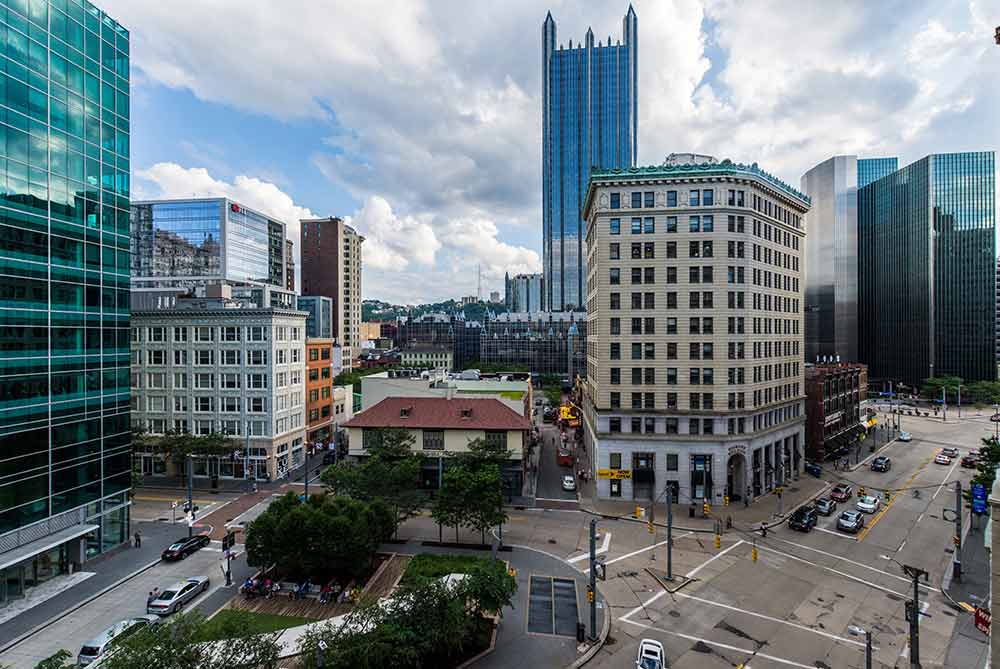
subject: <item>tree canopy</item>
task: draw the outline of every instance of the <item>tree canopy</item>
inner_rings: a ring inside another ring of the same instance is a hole
[[[195,457],[214,456],[228,456],[243,447],[243,443],[239,440],[228,435],[217,433],[206,435],[196,435],[186,432],[170,430],[161,435],[153,436],[142,430],[133,430],[133,440],[136,451],[150,452],[172,460],[179,464],[183,462],[189,454]]]

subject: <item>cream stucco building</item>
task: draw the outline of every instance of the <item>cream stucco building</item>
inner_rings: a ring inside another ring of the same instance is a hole
[[[597,456],[593,458],[599,498],[662,499],[669,485],[681,503],[708,501],[713,504],[765,494],[802,471],[804,450],[802,284],[807,197],[757,167],[686,154],[669,157],[663,166],[592,172],[584,213],[587,224],[587,378],[584,388],[585,441]]]

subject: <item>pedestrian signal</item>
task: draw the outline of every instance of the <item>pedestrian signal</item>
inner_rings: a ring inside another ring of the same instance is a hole
[[[728,507],[729,505],[729,498],[728,496],[724,496],[723,500],[724,502],[724,506]]]
[[[865,496],[865,488],[862,486],[860,486],[858,490],[858,495],[861,497]]]
[[[758,560],[758,549],[754,546],[751,551],[751,557],[753,562],[756,563]]]
[[[716,550],[719,550],[721,547],[721,536],[717,534],[715,535],[715,539],[714,541]]]

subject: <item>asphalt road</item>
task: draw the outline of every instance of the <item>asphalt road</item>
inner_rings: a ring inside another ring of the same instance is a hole
[[[714,549],[714,537],[681,536],[675,543],[674,576],[688,575],[694,580],[670,595],[645,570],[651,563],[663,570],[663,546],[630,556],[623,543],[625,528],[618,528],[608,554],[608,580],[601,586],[615,613],[610,643],[596,656],[593,667],[630,667],[640,638],[651,637],[664,644],[672,668],[772,667],[835,668],[864,666],[864,637],[851,634],[852,627],[873,630],[874,667],[903,666],[908,663],[908,625],[904,620],[904,601],[911,596],[912,586],[897,564],[880,557],[887,554],[899,562],[926,569],[930,575],[920,594],[925,615],[920,624],[920,655],[924,667],[944,666],[957,615],[940,591],[944,574],[951,571],[954,525],[947,510],[955,506],[954,480],[967,486],[973,470],[933,464],[933,456],[944,446],[955,446],[963,452],[976,447],[991,427],[986,420],[947,424],[911,419],[904,427],[914,435],[912,443],[894,443],[883,452],[894,461],[890,473],[825,471],[824,477],[833,483],[844,478],[873,492],[894,491],[890,501],[868,519],[867,529],[855,537],[835,530],[835,517],[821,518],[819,527],[806,535],[783,526],[770,530],[766,538],[739,526],[725,533],[719,550]],[[751,561],[752,546],[759,548],[758,562]]]
[[[562,487],[562,478],[567,475],[574,475],[573,468],[559,466],[557,462],[557,454],[558,448],[555,444],[559,442],[559,430],[550,424],[545,424],[541,432],[543,441],[540,453],[538,480],[536,498],[545,499],[568,500],[574,501],[578,499],[577,491],[565,491]]]
[[[224,582],[219,566],[222,554],[216,546],[200,550],[182,561],[167,563],[161,562],[34,634],[4,653],[2,661],[14,669],[33,669],[37,663],[63,648],[71,652],[75,658],[82,645],[118,621],[137,615],[145,615],[146,595],[155,587],[163,589],[175,582],[191,576],[208,575],[210,579],[209,590],[185,607],[192,609],[219,588]]]

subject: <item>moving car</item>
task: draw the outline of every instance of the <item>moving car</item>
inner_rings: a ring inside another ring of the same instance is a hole
[[[147,604],[147,613],[161,616],[165,616],[179,611],[199,594],[207,591],[210,582],[208,576],[199,576],[177,582],[160,592],[158,596]]]
[[[870,495],[866,495],[859,498],[856,503],[856,507],[859,511],[870,514],[875,512],[880,508],[881,502],[880,498]]]
[[[951,458],[955,458],[959,456],[959,449],[952,447],[946,447],[942,448],[941,452]]]
[[[177,540],[165,549],[161,554],[161,559],[166,561],[181,560],[205,546],[209,545],[210,539],[208,535],[203,535],[199,534],[191,537],[184,537]]]
[[[904,442],[909,442],[912,440],[912,436],[909,432],[901,431],[898,437],[898,440]]]
[[[935,456],[934,462],[937,464],[948,465],[952,464],[951,463],[951,458],[944,453],[940,453]]]
[[[639,645],[635,667],[638,669],[662,669],[664,666],[664,649],[662,644],[656,640],[648,639],[642,639]]]
[[[822,471],[821,466],[815,463],[810,462],[806,462],[804,468],[806,472],[813,476],[817,478],[821,477]]]
[[[94,638],[84,644],[78,654],[76,666],[81,667],[89,665],[110,649],[116,644],[134,634],[150,626],[159,624],[160,618],[155,615],[143,615],[121,621],[110,627]]]
[[[788,521],[788,525],[791,529],[804,532],[809,532],[816,525],[818,518],[815,510],[810,504],[797,508]]]
[[[830,497],[834,500],[840,502],[846,502],[854,495],[852,485],[845,483],[839,483],[831,492]]]
[[[891,459],[885,456],[878,456],[871,462],[871,470],[878,472],[888,472],[891,468]]]
[[[960,466],[964,468],[976,468],[978,464],[978,458],[970,454],[962,457],[960,462]]]
[[[837,527],[839,530],[851,533],[857,533],[864,527],[865,521],[863,514],[857,511],[847,510],[842,512],[837,522]]]
[[[576,490],[576,483],[574,477],[571,475],[565,475],[562,479],[562,488],[564,491],[571,492]]]
[[[838,506],[837,502],[829,498],[821,498],[816,501],[814,507],[817,513],[824,516],[830,516],[835,512]]]

